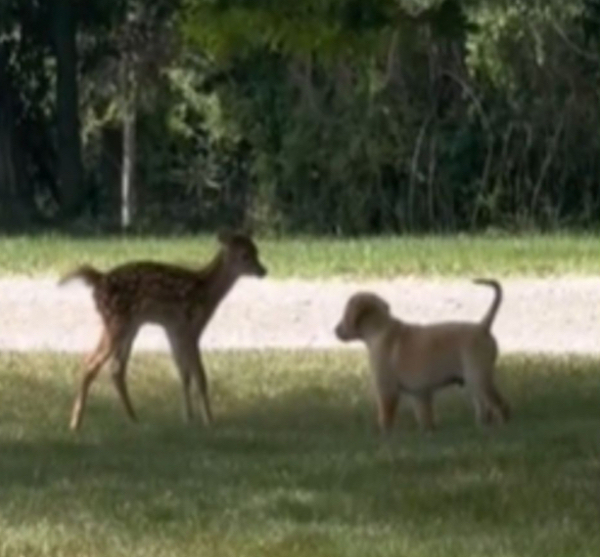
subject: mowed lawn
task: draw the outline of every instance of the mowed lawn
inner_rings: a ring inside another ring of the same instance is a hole
[[[66,427],[81,358],[58,354],[0,354],[0,556],[301,556],[314,557],[357,556],[469,556],[596,556],[600,554],[600,360],[511,356],[500,360],[500,384],[513,406],[514,418],[506,427],[483,430],[475,426],[471,407],[459,387],[450,388],[436,401],[440,428],[433,434],[418,433],[408,406],[402,410],[397,429],[387,443],[377,435],[363,351],[348,351],[207,353],[206,358],[217,424],[211,429],[182,423],[180,389],[171,363],[164,355],[137,355],[131,364],[130,389],[142,421],[135,426],[127,422],[106,373],[93,388],[82,432],[71,434]]]
[[[362,278],[387,278],[403,275],[436,276],[477,276],[484,275],[507,276],[541,276],[600,273],[600,233],[594,234],[498,235],[401,236],[352,239],[313,238],[257,238],[262,257],[273,277],[326,278],[333,277]],[[91,263],[102,269],[133,259],[162,260],[196,266],[203,265],[215,251],[217,244],[213,236],[149,237],[77,237],[56,234],[33,236],[0,236],[0,275],[60,275],[76,264]]]

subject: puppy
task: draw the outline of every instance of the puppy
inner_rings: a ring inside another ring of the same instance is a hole
[[[481,424],[495,420],[504,423],[509,417],[509,407],[494,385],[494,368],[498,353],[497,343],[490,330],[502,299],[502,290],[498,281],[479,279],[475,283],[492,287],[495,292],[494,300],[482,320],[478,322],[447,322],[428,325],[409,324],[393,317],[388,304],[376,294],[365,292],[356,293],[348,300],[342,319],[335,329],[336,336],[342,341],[362,340],[366,343],[377,396],[379,425],[383,432],[390,431],[401,393],[405,393],[413,399],[415,416],[422,429],[429,430],[434,428],[432,401],[433,393],[440,388],[453,384],[465,385],[473,401],[477,420]]]

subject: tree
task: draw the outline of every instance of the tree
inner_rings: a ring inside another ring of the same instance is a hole
[[[599,0],[548,0],[543,3],[496,0],[252,0],[87,0],[1,0],[0,17],[0,226],[21,226],[40,213],[49,224],[58,218],[69,222],[86,207],[77,225],[112,226],[119,220],[123,227],[209,228],[224,221],[234,224],[248,218],[265,227],[306,232],[364,233],[416,230],[473,230],[493,226],[508,227],[594,225],[600,205],[600,132]]]
[[[147,0],[125,0],[112,8],[111,24],[106,31],[104,55],[88,78],[92,90],[91,94],[92,102],[102,107],[98,120],[101,126],[117,126],[121,129],[120,192],[119,222],[122,229],[127,230],[133,225],[135,214],[135,202],[140,192],[136,192],[138,115],[141,108],[152,104],[155,91],[161,80],[163,71],[174,56],[177,42],[172,20],[179,4],[179,0],[163,0],[158,2]]]
[[[22,229],[38,217],[34,194],[45,186],[52,186],[46,181],[48,157],[35,155],[40,151],[45,151],[50,145],[44,129],[44,113],[50,89],[44,74],[42,60],[48,55],[43,31],[45,24],[45,8],[34,3],[6,0],[0,4],[0,229]]]
[[[54,43],[57,66],[56,75],[56,102],[58,165],[58,184],[60,208],[59,213],[62,219],[70,219],[80,211],[85,197],[81,151],[81,137],[79,117],[78,71],[76,39],[77,27],[76,12],[73,4],[74,0],[54,0],[53,21]]]
[[[25,223],[24,206],[21,191],[23,180],[18,159],[19,146],[17,144],[14,119],[15,109],[11,84],[7,74],[8,64],[8,48],[0,41],[0,222],[6,229]]]
[[[434,162],[438,154],[435,139],[419,142],[421,126],[463,96],[442,77],[460,65],[468,27],[461,3],[456,0],[414,3],[379,0],[367,2],[352,0],[303,0],[283,5],[266,0],[250,3],[241,0],[215,3],[205,0],[194,0],[184,20],[185,33],[217,69],[225,67],[230,76],[218,90],[232,115],[241,124],[255,155],[254,176],[257,185],[256,198],[265,218],[289,228],[325,232],[365,232],[372,228],[401,229],[442,222],[438,214],[449,202],[438,189]],[[409,160],[414,151],[419,164],[422,143],[430,149],[427,174]],[[427,195],[417,195],[420,185],[429,188]],[[425,127],[428,135],[436,126]]]

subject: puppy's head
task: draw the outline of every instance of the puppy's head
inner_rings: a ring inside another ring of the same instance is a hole
[[[349,341],[363,338],[366,332],[365,327],[369,326],[374,327],[379,323],[387,321],[390,317],[390,309],[388,304],[381,298],[373,293],[365,292],[360,292],[355,294],[348,300],[341,320],[335,328],[335,333],[338,338],[343,341]]]

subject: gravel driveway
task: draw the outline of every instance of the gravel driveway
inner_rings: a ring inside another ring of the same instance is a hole
[[[375,291],[388,300],[396,314],[406,320],[424,322],[453,319],[480,319],[491,301],[491,289],[463,280],[404,278],[390,281],[350,282],[338,280],[315,281],[242,279],[223,303],[208,328],[202,342],[206,348],[308,348],[341,347],[331,333],[348,296],[359,289]],[[494,326],[502,351],[600,354],[600,278],[562,278],[545,279],[508,279],[503,281],[505,298]],[[59,288],[55,278],[33,279],[16,277],[0,279],[0,350],[34,350],[87,351],[95,345],[99,332],[99,323],[88,287],[75,283]],[[140,350],[163,350],[168,347],[161,329],[150,325],[142,330],[135,345]]]

